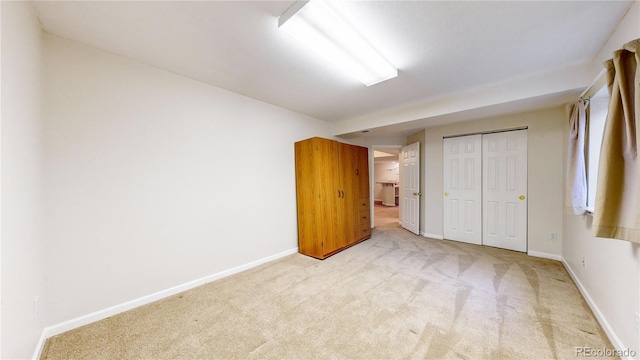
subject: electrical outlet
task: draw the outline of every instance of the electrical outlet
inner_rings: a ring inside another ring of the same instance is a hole
[[[582,265],[583,269],[586,269],[586,258],[584,255],[582,258]]]
[[[557,234],[555,233],[549,233],[548,239],[552,241],[555,241],[557,238]]]
[[[39,306],[38,301],[39,303],[39,297],[36,296],[33,301],[34,319],[36,319],[37,320],[39,316]]]

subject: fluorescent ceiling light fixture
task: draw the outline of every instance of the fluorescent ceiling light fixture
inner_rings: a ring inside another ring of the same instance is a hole
[[[321,0],[313,0],[309,1],[296,1],[283,15],[279,17],[278,26],[293,36],[319,54],[323,56],[366,85],[370,86],[397,76],[397,70],[386,61],[357,33],[326,4]]]

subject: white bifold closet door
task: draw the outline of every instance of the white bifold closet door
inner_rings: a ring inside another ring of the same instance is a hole
[[[444,239],[484,245],[526,252],[527,244],[527,130],[518,130],[488,134],[464,136],[444,139],[443,159],[444,163],[443,183],[444,187]]]
[[[527,252],[527,130],[519,130],[483,135],[483,244],[485,245],[523,252]]]
[[[444,238],[478,245],[482,243],[482,210],[481,206],[482,194],[481,180],[482,172],[481,168],[482,158],[482,135],[477,135],[466,136],[444,139],[444,224]]]

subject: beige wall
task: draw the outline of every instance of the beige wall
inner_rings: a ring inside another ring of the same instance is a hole
[[[629,348],[635,350],[640,356],[640,342],[635,326],[636,313],[640,312],[639,302],[640,296],[639,284],[640,280],[640,245],[620,240],[598,238],[591,235],[592,215],[577,216],[564,214],[564,231],[563,254],[565,265],[582,288],[584,294],[614,345],[621,349]],[[586,266],[581,265],[584,256]]]
[[[382,182],[394,181],[397,182],[399,181],[399,165],[396,159],[394,164],[392,161],[378,162],[374,162],[374,195],[373,199],[377,201],[384,201],[384,194]]]
[[[46,268],[50,310],[46,323],[53,326],[169,289],[297,249],[294,142],[314,136],[329,137],[331,128],[328,123],[158,69],[154,67],[47,34],[44,38],[44,112],[48,119],[45,146],[47,234],[48,238]]]
[[[393,146],[404,145],[406,144],[406,137],[400,136],[363,136],[358,138],[346,139],[339,139],[339,141],[346,142],[356,145],[368,147],[372,153],[373,145],[377,148],[381,148],[385,145]]]
[[[528,250],[539,255],[547,254],[559,258],[562,254],[563,168],[563,148],[562,131],[565,117],[563,108],[554,108],[487,119],[466,123],[460,123],[444,126],[429,128],[424,131],[423,148],[424,166],[422,170],[423,206],[421,210],[421,230],[426,236],[443,237],[443,137],[448,136],[507,129],[528,126]],[[407,142],[420,140],[423,136],[419,133],[412,136]],[[557,233],[557,240],[548,240],[549,233]]]
[[[1,1],[2,62],[1,147],[1,256],[1,339],[0,359],[23,359],[32,357],[44,326],[45,308],[45,234],[43,230],[44,212],[44,176],[43,172],[44,154],[44,124],[41,112],[41,31],[32,3]],[[38,296],[38,317],[34,311],[34,300]]]

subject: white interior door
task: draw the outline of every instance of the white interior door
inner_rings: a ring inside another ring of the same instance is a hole
[[[483,135],[483,244],[496,247],[518,251],[527,252],[527,130],[522,130]]]
[[[417,142],[402,148],[400,159],[400,184],[401,188],[400,195],[400,215],[402,227],[418,235],[419,235],[419,222],[420,198],[421,194],[420,189],[420,144]]]
[[[444,139],[443,157],[444,223],[444,239],[482,245],[482,134]]]

